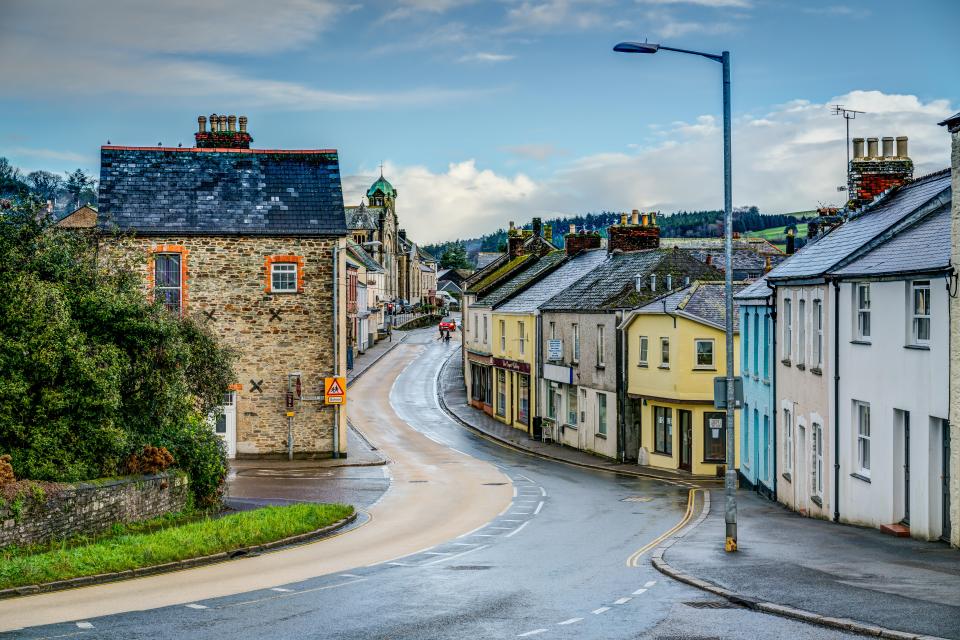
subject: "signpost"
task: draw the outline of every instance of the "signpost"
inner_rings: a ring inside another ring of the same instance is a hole
[[[346,402],[346,377],[326,377],[324,385],[324,401],[326,405],[344,405]]]

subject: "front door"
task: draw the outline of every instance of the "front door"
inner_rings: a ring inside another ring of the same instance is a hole
[[[797,492],[797,502],[796,507],[802,514],[807,514],[808,510],[808,495],[807,468],[808,452],[806,446],[806,428],[802,425],[798,425],[797,430],[797,476],[794,480],[794,486]]]
[[[236,392],[229,392],[224,395],[223,400],[224,404],[217,409],[215,420],[215,431],[224,441],[226,445],[228,458],[232,459],[236,457]]]
[[[909,412],[904,412],[904,512],[903,523],[909,525],[910,517],[910,416]]]
[[[692,468],[692,412],[685,410],[678,410],[678,414],[680,433],[680,453],[679,468],[690,472]]]
[[[941,498],[942,516],[942,540],[949,542],[951,537],[950,500],[950,468],[949,464],[951,444],[950,439],[950,425],[947,420],[941,421],[942,444],[941,462],[942,468],[942,494]]]

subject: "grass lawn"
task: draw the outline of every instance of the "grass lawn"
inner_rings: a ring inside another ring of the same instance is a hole
[[[786,226],[782,226],[756,231],[746,232],[744,235],[750,237],[759,237],[775,244],[785,244],[785,237]],[[806,237],[808,224],[806,223],[798,223],[796,237]]]
[[[129,533],[121,526],[122,533],[78,546],[64,543],[59,547],[49,548],[39,553],[30,553],[36,549],[11,548],[0,550],[0,589],[62,580],[79,577],[135,569],[224,552],[265,543],[312,531],[335,522],[353,513],[353,507],[339,504],[295,504],[287,506],[271,506],[215,518],[206,517],[201,520],[140,533]]]

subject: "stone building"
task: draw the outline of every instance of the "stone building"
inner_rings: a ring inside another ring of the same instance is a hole
[[[337,151],[329,149],[291,150],[251,150],[245,117],[238,132],[234,116],[211,116],[211,130],[207,132],[202,116],[194,148],[103,146],[101,150],[100,206],[97,224],[102,234],[100,260],[132,262],[141,272],[148,295],[161,299],[172,313],[189,315],[209,325],[239,356],[236,368],[239,383],[224,391],[224,406],[214,426],[226,441],[229,453],[238,457],[284,457],[290,445],[296,458],[346,456],[346,413],[323,404],[324,377],[345,373],[346,224]]]

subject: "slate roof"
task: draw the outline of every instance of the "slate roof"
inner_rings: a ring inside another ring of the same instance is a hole
[[[725,284],[721,282],[704,282],[698,281],[682,289],[657,299],[639,309],[639,313],[662,313],[667,312],[687,317],[721,329],[725,329],[726,310],[725,301]],[[737,295],[746,285],[742,282],[733,283],[734,298],[733,331],[739,331],[739,319]]]
[[[101,148],[100,207],[99,226],[131,230],[144,235],[278,235],[313,236],[344,235],[347,231],[338,158],[336,150],[274,150],[129,147],[106,146]]]
[[[683,249],[693,249],[717,251],[724,251],[725,239],[721,237],[703,237],[679,238],[661,237],[660,242],[660,248],[677,247]],[[733,240],[732,245],[733,249],[748,249],[767,256],[785,255],[784,252],[764,238],[752,237],[741,237]]]
[[[851,218],[815,242],[806,245],[789,260],[776,267],[767,275],[771,281],[821,277],[877,237],[888,231],[934,198],[940,196],[950,188],[950,172],[948,170],[935,173],[906,184],[881,197],[859,214]]]
[[[842,268],[830,273],[848,277],[857,276],[873,276],[903,273],[933,273],[950,269],[951,245],[951,208],[949,204],[945,204],[929,215]]]
[[[383,267],[358,244],[348,238],[347,243],[349,249],[366,268],[369,271],[381,273],[385,271]]]
[[[495,308],[499,311],[522,313],[533,313],[538,307],[560,291],[571,285],[606,259],[608,254],[605,249],[593,249],[573,256],[554,271],[543,277],[528,288]]]
[[[476,263],[477,269],[482,269],[505,254],[497,252],[478,252],[476,259]]]
[[[735,299],[742,301],[746,304],[746,301],[751,301],[764,300],[772,294],[772,290],[767,285],[767,278],[764,276],[755,280],[741,290],[735,295]]]
[[[536,280],[562,263],[567,257],[564,251],[557,250],[538,258],[533,255],[534,260],[530,261],[529,265],[511,277],[506,278],[486,294],[473,303],[470,307],[495,307]]]
[[[346,207],[347,225],[348,229],[371,230],[378,230],[378,219],[381,208],[368,208],[362,204],[355,207]]]

